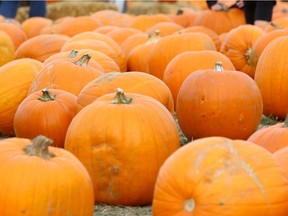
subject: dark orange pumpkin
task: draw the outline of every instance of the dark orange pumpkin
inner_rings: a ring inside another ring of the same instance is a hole
[[[234,139],[247,139],[250,135],[256,131],[261,119],[263,111],[263,105],[261,93],[257,85],[252,78],[245,74],[238,71],[228,70],[223,69],[222,64],[216,63],[214,70],[199,70],[192,73],[187,77],[181,86],[177,97],[176,106],[176,111],[180,126],[185,135],[191,140],[211,136],[221,136]]]
[[[13,124],[16,137],[27,138],[32,139],[40,134],[45,136],[53,140],[53,146],[60,147],[64,147],[64,143],[67,129],[71,121],[77,112],[77,97],[71,93],[63,90],[57,89],[43,89],[43,90],[35,92],[27,96],[19,105],[15,114]]]

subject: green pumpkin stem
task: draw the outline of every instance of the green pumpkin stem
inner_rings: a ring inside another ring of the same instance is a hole
[[[280,26],[273,22],[270,22],[270,24],[273,28],[278,29],[282,29]]]
[[[216,62],[214,67],[214,71],[224,71],[223,65],[222,62]]]
[[[75,65],[84,66],[88,66],[89,61],[91,58],[92,57],[91,54],[84,54],[80,59],[73,63],[77,64]]]
[[[125,94],[124,95],[124,91],[120,88],[117,88],[116,90],[116,94],[114,98],[112,100],[112,104],[130,104],[132,100],[132,98],[127,98]]]
[[[77,50],[71,50],[70,54],[69,52],[68,58],[75,58],[77,55],[79,51]]]
[[[284,121],[283,125],[280,127],[284,128],[288,127],[288,114],[287,114]]]
[[[49,158],[55,157],[55,154],[54,154],[50,152],[49,153],[48,146],[52,144],[53,141],[45,136],[40,135],[38,136],[32,140],[32,145],[28,145],[23,148],[25,149],[23,149],[26,154],[30,156],[37,156],[42,158],[46,160],[51,159]]]
[[[42,89],[42,93],[43,93],[41,97],[37,98],[41,101],[46,102],[51,101],[55,99],[55,95],[51,94],[48,90],[49,89],[46,88]]]

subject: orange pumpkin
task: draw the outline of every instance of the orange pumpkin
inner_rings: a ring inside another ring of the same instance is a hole
[[[52,55],[60,51],[65,42],[69,39],[69,37],[64,35],[54,34],[44,34],[42,35],[35,36],[33,37],[28,39],[22,43],[20,45],[16,51],[14,55],[15,60],[16,59],[25,58],[32,58],[38,60],[42,62],[47,58]]]
[[[236,70],[244,72],[252,78],[254,78],[255,71],[255,67],[251,64],[250,60],[251,56],[251,50],[253,46],[257,39],[264,35],[264,31],[260,28],[256,26],[252,25],[242,25],[236,28],[235,28],[228,33],[225,39],[222,44],[220,51],[222,53],[228,57],[236,68]]]
[[[18,137],[31,139],[35,137],[40,134],[48,137],[53,140],[53,146],[60,147],[64,148],[64,143],[67,129],[71,121],[77,112],[77,97],[71,93],[63,90],[57,89],[43,89],[43,90],[35,92],[29,95],[20,103],[15,114],[13,123],[15,134]]]
[[[264,111],[264,115],[269,116],[271,115],[276,116],[280,119],[285,119],[285,117],[288,112],[288,101],[284,98],[288,98],[288,89],[286,88],[286,84],[288,81],[288,73],[287,75],[288,67],[287,61],[288,53],[288,36],[282,36],[284,37],[279,37],[270,42],[268,46],[264,49],[258,61],[255,73],[255,81],[259,87],[263,98]]]
[[[209,69],[214,68],[215,62],[220,61],[225,69],[230,70],[236,70],[229,58],[219,52],[211,50],[204,50],[202,51],[187,51],[179,54],[172,59],[169,63],[164,71],[163,80],[169,88],[173,96],[174,104],[176,107],[177,96],[181,86],[185,79],[192,73],[198,70]]]
[[[16,24],[9,22],[0,22],[0,31],[4,31],[5,32],[9,35],[12,40],[14,45],[14,49],[17,50],[17,49],[21,43],[22,43],[28,39],[27,36],[22,27]]]
[[[92,31],[101,26],[102,26],[102,23],[98,20],[93,18],[93,17],[87,15],[83,15],[81,16],[77,16],[67,20],[58,24],[55,29],[55,33],[58,34],[66,35],[70,37],[71,37],[80,33],[88,31]]]
[[[170,91],[163,81],[147,73],[134,71],[135,72],[126,72],[122,73],[118,72],[112,72],[104,74],[93,80],[86,85],[80,92],[78,96],[77,102],[80,109],[90,104],[98,98],[106,94],[114,92],[116,88],[121,87],[119,88],[125,89],[125,92],[129,92],[141,94],[149,96],[154,98],[160,102],[170,111],[173,116],[174,112],[174,104],[171,92]]]
[[[38,72],[42,69],[43,65],[41,62],[33,59],[20,59],[9,62],[0,68],[0,132],[8,136],[14,136],[13,121],[15,113],[19,105],[22,101],[28,95],[28,91],[33,80]]]
[[[42,17],[30,17],[26,19],[21,23],[21,25],[28,38],[30,38],[41,34],[41,32],[44,28],[49,26],[52,25],[52,21],[53,22],[50,18]]]
[[[4,31],[0,31],[0,66],[2,66],[9,62],[13,60],[14,58],[15,49],[13,41],[9,35]]]
[[[96,202],[117,205],[146,205],[152,202],[154,187],[157,175],[160,168],[166,158],[179,148],[180,144],[178,132],[174,119],[167,109],[159,102],[155,99],[151,97],[139,94],[131,93],[124,94],[123,89],[117,89],[117,93],[107,94],[99,98],[79,112],[72,121],[68,129],[65,142],[65,148],[76,156],[84,165],[88,169],[93,182]],[[134,180],[137,175],[137,181]]]
[[[260,147],[252,143],[242,140],[233,140],[222,137],[211,137],[200,139],[189,143],[184,146],[171,155],[160,169],[156,183],[152,207],[154,216],[180,215],[183,216],[209,216],[257,216],[286,216],[288,211],[288,181],[287,174],[281,166],[275,160],[272,154]]]
[[[249,137],[247,141],[249,141],[261,146],[269,151],[273,153],[280,149],[284,148],[284,147],[288,146],[286,139],[288,139],[288,128],[287,130],[288,122],[288,116],[286,116],[285,122],[278,123],[274,125],[268,126],[260,129],[255,132]]]
[[[56,60],[44,65],[44,66],[34,79],[29,90],[29,94],[30,94],[36,91],[41,90],[45,88],[60,89],[67,91],[77,96],[83,87],[92,80],[105,73],[100,70],[98,70],[93,67],[89,66],[88,62],[90,61],[91,55],[87,54],[82,56],[79,60],[73,62],[69,60],[64,61]]]
[[[149,73],[161,79],[162,79],[167,65],[175,56],[185,51],[191,51],[212,50],[216,50],[215,44],[211,38],[205,34],[200,32],[194,32],[192,33],[178,34],[174,34],[161,38],[153,47],[149,55],[148,66],[149,64]]]
[[[225,11],[204,10],[198,13],[193,23],[193,25],[197,25],[204,26],[214,31],[219,35],[225,32],[228,32],[234,28],[240,26],[238,25],[243,25],[246,23],[243,10],[236,8],[234,8],[229,10]]]
[[[230,70],[224,70],[221,63],[216,63],[214,70],[199,70],[192,73],[187,77],[181,86],[177,97],[176,106],[176,111],[178,118],[180,127],[188,139],[196,139],[211,136],[221,136],[234,139],[247,139],[251,134],[255,132],[260,122],[262,116],[263,108],[261,93],[257,85],[252,78],[245,74],[238,71]]]
[[[162,23],[158,23],[153,26],[146,31],[147,32],[149,33],[155,31],[159,31],[160,33],[160,37],[162,37],[173,34],[173,33],[181,31],[184,27],[180,25],[173,22],[160,22]]]
[[[287,146],[285,147],[284,147],[278,150],[273,153],[273,156],[277,162],[278,162],[280,166],[282,166],[286,173],[287,176],[288,173],[288,168],[287,163],[288,165],[288,159],[287,161],[288,157],[287,158],[288,150],[288,146]]]
[[[0,141],[0,160],[3,165],[0,169],[0,179],[1,177],[0,191],[5,191],[5,193],[0,193],[0,215],[20,215],[39,216],[74,215],[92,215],[94,210],[94,205],[93,188],[89,174],[81,162],[73,155],[69,152],[63,149],[49,146],[53,141],[43,136],[38,136],[34,139],[14,138],[4,139]],[[83,200],[78,198],[83,196]]]

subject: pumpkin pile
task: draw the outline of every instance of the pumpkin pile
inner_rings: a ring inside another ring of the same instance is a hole
[[[63,215],[92,216],[96,204],[131,206],[151,205],[154,216],[181,215],[230,216],[240,215],[288,216],[288,177],[286,132],[288,123],[288,62],[288,16],[284,13],[287,3],[277,2],[271,24],[265,26],[245,25],[243,10],[235,9],[216,12],[210,10],[201,2],[192,0],[183,2],[179,0],[150,2],[149,3],[177,8],[166,13],[136,14],[109,9],[105,9],[79,15],[58,18],[40,17],[26,18],[22,21],[0,17],[0,148],[0,201],[0,215],[18,216],[24,214],[34,216]],[[263,117],[276,119],[273,125],[262,125]],[[136,8],[142,6],[139,1],[127,7]]]

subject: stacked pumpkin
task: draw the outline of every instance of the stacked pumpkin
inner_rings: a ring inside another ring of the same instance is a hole
[[[242,11],[235,9],[217,13],[207,10],[193,12],[189,9],[172,14],[164,14],[135,16],[107,10],[80,17],[65,17],[55,21],[45,18],[29,18],[24,23],[10,22],[12,31],[3,24],[0,28],[2,37],[0,77],[0,132],[11,138],[0,141],[0,158],[4,163],[17,154],[20,159],[7,163],[0,171],[0,189],[9,188],[11,194],[20,192],[19,201],[24,195],[32,197],[14,208],[10,207],[16,199],[11,196],[0,196],[7,206],[0,210],[4,214],[15,215],[25,213],[47,215],[54,209],[53,215],[92,215],[94,203],[137,206],[153,204],[153,214],[158,215],[186,214],[235,215],[237,211],[242,215],[286,216],[288,212],[287,205],[287,169],[284,156],[287,150],[281,139],[274,147],[269,137],[264,140],[257,139],[257,134],[275,130],[284,131],[287,124],[257,130],[262,116],[274,115],[283,121],[287,113],[285,80],[287,40],[287,29],[266,29],[244,24]],[[10,177],[3,173],[13,173],[13,184],[19,185],[20,177],[26,169],[29,174],[25,187],[7,186]],[[39,183],[44,189],[39,209],[34,204],[35,194],[30,195]],[[179,129],[191,142],[180,148]],[[52,199],[50,189],[68,194],[65,201],[62,196]],[[74,204],[75,197],[84,196],[88,203]],[[44,165],[40,177],[35,168],[39,164]],[[48,176],[55,176],[56,182],[51,187],[46,185],[52,179]],[[211,25],[211,19],[220,20],[221,26]],[[60,203],[67,210],[61,210],[56,203]],[[178,116],[179,128],[176,123],[174,116]],[[77,187],[75,194],[68,192]]]

